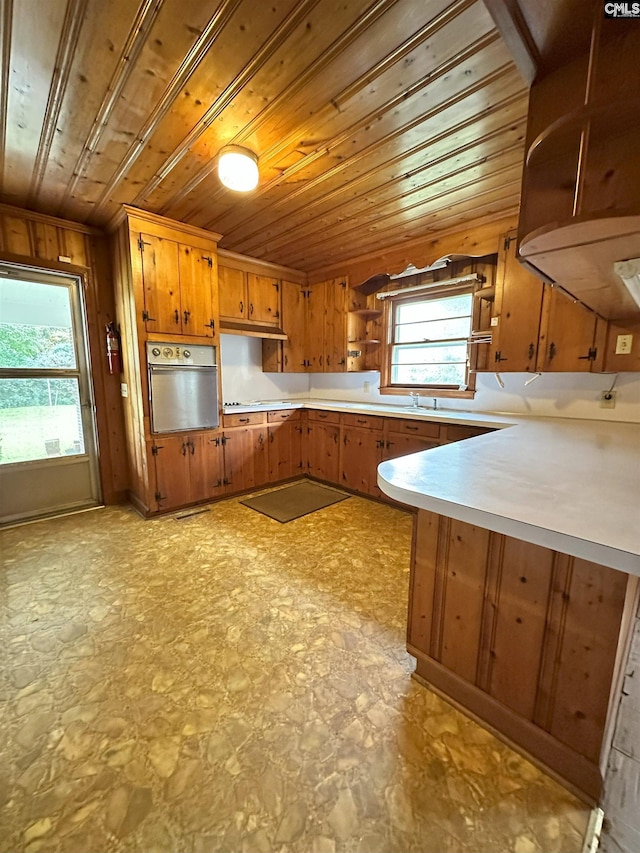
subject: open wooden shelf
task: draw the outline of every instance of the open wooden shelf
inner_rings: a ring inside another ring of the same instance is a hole
[[[373,319],[382,316],[383,310],[362,308],[363,309],[353,309],[348,312],[354,314],[367,318]]]

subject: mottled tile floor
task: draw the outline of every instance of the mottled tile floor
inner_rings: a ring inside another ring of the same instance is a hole
[[[412,517],[397,509],[355,497],[283,526],[232,499],[212,505],[207,513],[179,521],[171,517],[146,522],[128,508],[109,508],[0,532],[1,685],[0,690],[0,850],[57,853],[112,851],[194,851],[402,853],[580,851],[589,809],[535,767],[409,677],[414,664],[403,648]]]

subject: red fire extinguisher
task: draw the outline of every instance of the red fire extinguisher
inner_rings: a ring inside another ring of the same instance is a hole
[[[114,320],[106,325],[106,340],[108,368],[110,374],[120,374],[122,371],[122,365],[120,341],[120,337]]]

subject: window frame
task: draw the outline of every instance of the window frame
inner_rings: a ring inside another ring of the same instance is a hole
[[[478,358],[478,346],[467,342],[466,390],[458,386],[438,384],[398,384],[391,381],[392,370],[391,361],[395,343],[393,339],[396,306],[422,302],[426,299],[440,299],[444,297],[471,294],[472,298],[470,333],[478,326],[479,312],[478,300],[472,297],[481,285],[472,282],[463,284],[447,285],[439,288],[435,282],[433,286],[426,284],[424,292],[412,292],[402,296],[402,290],[383,300],[383,327],[385,331],[381,363],[381,379],[380,394],[399,395],[423,392],[424,396],[441,397],[473,398],[475,394],[476,369]]]

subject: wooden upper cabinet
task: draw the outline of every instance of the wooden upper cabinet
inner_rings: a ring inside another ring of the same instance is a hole
[[[242,320],[246,318],[247,308],[247,290],[246,273],[241,270],[227,267],[220,265],[218,269],[219,297],[219,310],[221,318],[226,318]]]
[[[309,372],[324,372],[325,368],[324,336],[325,332],[325,285],[321,283],[312,286],[307,290],[306,319],[306,333],[307,341],[306,352],[307,368]]]
[[[307,338],[308,344],[307,365],[309,372],[345,372],[347,365],[347,331],[348,285],[346,277],[341,277],[312,285],[308,290],[307,321]]]
[[[216,315],[213,283],[215,258],[214,254],[192,246],[142,232],[137,239],[137,246],[141,256],[141,266],[144,296],[144,310],[143,317],[147,332],[187,335],[210,338],[214,337]]]
[[[219,295],[220,315],[223,319],[257,325],[278,327],[281,321],[280,298],[280,280],[271,276],[258,275],[238,268],[219,266]]]
[[[306,296],[302,286],[296,283],[283,280],[281,296],[282,300],[282,327],[289,338],[281,343],[282,353],[282,371],[287,372],[306,372]]]
[[[602,369],[606,323],[595,314],[580,303],[573,300],[559,288],[545,285],[537,369],[543,372],[597,372]]]
[[[215,257],[201,249],[180,243],[179,248],[180,289],[182,333],[192,335],[214,337],[216,333],[216,324],[214,315],[217,314],[217,277],[214,273]]]
[[[324,333],[325,372],[346,372],[347,337],[347,309],[348,295],[347,290],[348,284],[345,276],[325,283],[325,328]]]
[[[147,234],[139,234],[134,237],[136,247],[140,254],[144,297],[144,308],[143,317],[147,331],[174,334],[181,333],[181,315],[179,259],[178,243],[173,241]]]
[[[498,325],[494,324],[489,369],[501,372],[526,372],[536,370],[543,291],[543,282],[529,272],[519,263],[516,253],[516,229],[501,236],[496,283],[494,315]]]
[[[248,308],[247,319],[254,322],[268,324],[276,326],[280,324],[280,281],[272,277],[247,273],[247,290]]]

